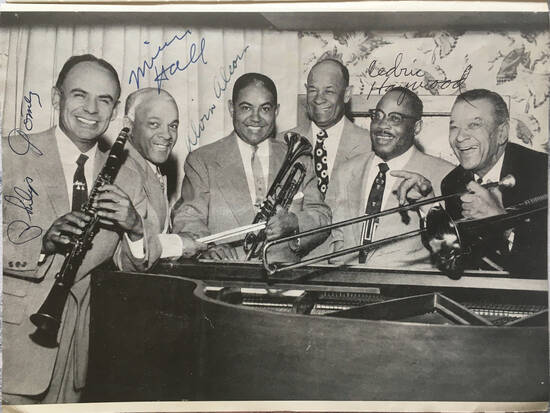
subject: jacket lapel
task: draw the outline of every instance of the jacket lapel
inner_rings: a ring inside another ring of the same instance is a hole
[[[244,169],[242,157],[238,148],[236,139],[239,139],[233,131],[220,147],[215,160],[217,168],[215,169],[216,180],[219,190],[226,201],[236,220],[240,226],[252,223],[254,216],[254,211]]]
[[[344,125],[342,131],[333,169],[334,170],[338,168],[340,164],[350,159],[355,153],[356,149],[361,144],[360,139],[353,131],[353,125],[351,121],[344,117]]]
[[[46,180],[47,194],[51,204],[56,216],[62,216],[70,210],[70,203],[68,197],[68,190],[63,172],[63,169],[55,135],[56,128],[54,127],[44,133],[44,144],[39,145],[44,149],[40,161],[40,166],[37,170],[38,165],[31,163],[30,166],[35,172],[35,176],[39,178],[40,174],[47,173],[50,178]]]
[[[364,164],[361,176],[357,177],[357,179],[351,179],[347,187],[348,210],[351,218],[365,214],[364,207],[369,194],[370,188],[367,188],[367,181],[369,169],[374,157],[374,154],[370,154]],[[358,245],[360,241],[360,231],[353,231],[356,245]],[[359,224],[359,228],[361,228],[363,224]]]

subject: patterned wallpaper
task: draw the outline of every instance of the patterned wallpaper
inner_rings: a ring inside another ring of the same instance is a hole
[[[414,31],[410,32],[354,32],[348,33],[326,32],[299,32],[302,55],[301,81],[305,81],[311,66],[320,59],[329,56],[338,58],[348,67],[355,94],[384,94],[388,85],[399,84],[414,89],[419,96],[434,96],[455,95],[464,90],[483,87],[494,91],[506,97],[510,105],[511,125],[510,140],[540,151],[548,151],[550,86],[550,35],[548,31],[471,31],[461,32],[439,31]],[[447,130],[438,132],[446,136]]]

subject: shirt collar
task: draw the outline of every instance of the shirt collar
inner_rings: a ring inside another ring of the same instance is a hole
[[[73,164],[80,155],[81,154],[85,154],[90,159],[94,160],[97,150],[97,140],[95,145],[90,149],[86,152],[81,152],[80,150],[62,130],[59,126],[56,126],[55,132],[56,140],[62,162],[66,164]]]
[[[415,149],[413,144],[407,151],[400,155],[387,161],[385,161],[376,154],[374,156],[374,161],[377,166],[380,163],[386,163],[390,170],[400,170],[404,168],[411,158]]]
[[[489,171],[482,177],[481,177],[484,183],[493,182],[499,182],[504,158],[504,152],[501,156]],[[475,180],[477,181],[480,177],[477,173],[474,173]]]
[[[342,133],[344,125],[344,116],[342,116],[342,117],[337,123],[332,126],[323,130],[327,131],[326,132],[329,138],[334,137],[340,137]],[[312,123],[312,137],[315,138],[320,131],[322,129],[313,122]]]
[[[241,153],[249,153],[251,156],[253,149],[253,145],[251,145],[246,142],[237,135],[237,141],[239,149]],[[263,156],[268,156],[269,152],[269,138],[263,141],[257,145],[257,152],[258,156],[265,157]]]

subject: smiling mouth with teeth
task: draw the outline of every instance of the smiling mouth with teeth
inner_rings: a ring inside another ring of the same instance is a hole
[[[76,117],[78,121],[87,125],[92,126],[98,123],[98,122],[94,120],[90,120],[80,117]]]

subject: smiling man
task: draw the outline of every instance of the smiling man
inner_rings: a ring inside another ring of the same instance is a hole
[[[296,132],[307,137],[311,142],[314,148],[314,158],[319,190],[324,194],[331,188],[330,181],[332,175],[350,159],[356,155],[370,153],[369,131],[356,125],[345,116],[345,108],[352,96],[352,87],[349,83],[349,73],[345,65],[334,59],[325,59],[315,64],[310,71],[305,85],[307,101],[306,107],[308,118],[310,122],[304,125],[299,125],[289,131]]]
[[[116,112],[120,91],[120,84],[116,70],[108,62],[88,54],[69,58],[62,68],[52,92],[52,106],[59,113],[58,124],[47,131],[27,136],[34,148],[26,153],[4,140],[2,154],[4,174],[3,233],[3,387],[3,401],[8,404],[52,403],[77,402],[84,387],[87,369],[89,310],[89,272],[112,257],[122,232],[138,237],[143,231],[138,211],[143,205],[144,196],[139,176],[126,165],[122,166],[114,183],[126,202],[99,206],[105,222],[111,224],[109,228],[102,227],[95,236],[92,246],[80,266],[66,303],[57,340],[60,346],[48,348],[36,344],[30,337],[36,329],[29,319],[30,315],[37,312],[47,295],[62,265],[72,237],[81,234],[90,218],[80,210],[87,201],[96,177],[107,159],[109,148],[102,138]],[[105,200],[111,198],[111,191],[104,187]]]
[[[207,247],[203,244],[198,243],[188,236],[170,233],[170,219],[169,202],[167,194],[167,179],[158,168],[167,161],[178,138],[179,112],[174,98],[165,90],[156,88],[144,88],[131,93],[126,100],[125,109],[125,126],[130,129],[130,144],[129,149],[130,161],[136,163],[134,167],[140,174],[147,203],[146,213],[143,219],[144,226],[143,237],[134,237],[126,234],[115,255],[115,261],[121,269],[131,271],[145,271],[153,266],[159,258],[175,256],[191,257]],[[112,185],[110,189],[117,190]]]
[[[188,156],[184,165],[185,175],[182,186],[181,197],[176,204],[173,215],[174,233],[186,234],[195,239],[252,223],[255,216],[285,158],[287,145],[274,139],[278,111],[277,90],[272,80],[263,74],[247,73],[236,80],[229,105],[229,111],[232,117],[234,130],[224,138],[193,151]],[[268,239],[276,239],[296,231],[315,228],[330,223],[330,210],[323,201],[318,189],[311,159],[306,157],[302,160],[308,171],[301,189],[301,200],[293,202],[290,213],[281,209],[267,224],[266,232]],[[243,259],[242,238],[209,248],[207,256],[217,259]],[[287,246],[281,252],[281,259],[295,260],[327,238],[322,235],[306,239],[299,245]]]
[[[361,154],[352,158],[335,173],[333,181],[336,192],[327,194],[327,203],[333,206],[333,221],[336,222],[366,214],[372,214],[399,206],[399,200],[395,191],[402,180],[412,171],[429,177],[434,182],[441,182],[442,178],[452,169],[452,165],[444,160],[427,155],[417,149],[414,145],[415,138],[421,131],[423,106],[422,101],[415,93],[405,88],[397,87],[385,94],[377,105],[372,115],[370,134],[373,153],[369,155]],[[374,219],[361,224],[350,225],[333,231],[329,240],[330,250],[338,250],[362,244],[367,245],[380,239],[420,229],[419,215],[413,211],[403,214],[393,214]],[[346,263],[360,263],[378,267],[409,268],[413,266],[429,266],[429,255],[423,246],[419,235],[418,236],[357,254],[344,257]]]

